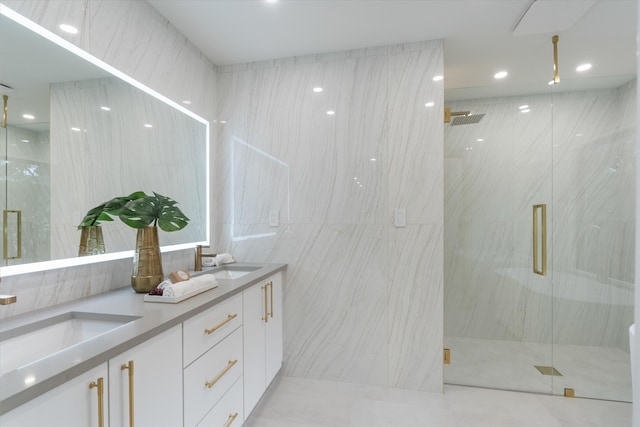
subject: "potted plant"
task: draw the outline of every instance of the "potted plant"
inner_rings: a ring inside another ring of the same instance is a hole
[[[84,256],[101,254],[105,254],[105,248],[101,224],[102,221],[113,221],[112,216],[118,216],[121,208],[134,197],[142,197],[145,193],[138,192],[126,197],[117,197],[101,204],[89,210],[78,226],[81,231],[81,235],[79,249],[79,256]]]
[[[129,196],[129,200],[118,209],[118,216],[123,222],[131,227],[138,229],[136,241],[136,247],[133,260],[134,264],[131,282],[134,290],[140,293],[147,293],[156,287],[164,278],[157,228],[167,232],[182,230],[188,223],[189,219],[177,206],[177,201],[154,192],[152,196],[141,192],[136,192]]]

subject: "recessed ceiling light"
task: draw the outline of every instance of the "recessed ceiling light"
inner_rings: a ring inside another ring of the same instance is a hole
[[[327,115],[335,115],[335,111],[331,110],[329,110],[328,112],[327,110]]]
[[[229,123],[225,120],[221,120],[220,123],[222,124],[224,124]]]
[[[372,158],[371,157],[370,161],[374,162],[378,160],[376,158]]]
[[[22,139],[21,142],[28,143],[31,141],[27,139]]]
[[[147,124],[149,123],[145,124],[144,123],[144,127],[148,128],[152,128],[154,126],[151,124]]]
[[[531,110],[527,108],[528,109],[524,109],[520,110],[522,114],[523,113],[527,113],[531,111]]]
[[[483,138],[479,138],[478,137],[477,142],[482,142],[485,140]]]
[[[508,74],[508,72],[506,71],[500,71],[495,74],[494,73],[494,78],[497,79],[501,79],[505,78]]]
[[[433,107],[435,105],[434,102],[428,102],[424,105],[427,107]]]
[[[32,120],[36,118],[33,115],[29,114],[23,114],[22,117],[26,119]]]
[[[266,3],[276,3],[279,1],[277,0],[265,0]]]
[[[529,105],[522,105],[518,107],[521,111],[522,110],[529,108]]]
[[[106,106],[101,106],[100,108],[104,111],[111,111],[111,108],[110,108]]]
[[[587,71],[588,70],[592,68],[592,64],[588,63],[587,63],[579,65],[576,69],[576,71],[581,72]]]
[[[70,34],[76,34],[78,33],[78,29],[76,27],[66,24],[62,24],[58,26],[61,30]]]
[[[191,101],[189,100],[183,100],[182,103],[186,105],[190,105],[191,103]]]
[[[437,75],[433,77],[433,81],[440,81],[444,79],[443,75]]]
[[[355,178],[353,179],[357,181],[359,179],[357,177],[353,177]]]
[[[72,127],[71,130],[75,132],[80,132],[81,130],[81,129],[76,127]]]
[[[322,92],[323,90],[323,88],[321,87],[314,87],[313,90],[313,92],[318,93]]]

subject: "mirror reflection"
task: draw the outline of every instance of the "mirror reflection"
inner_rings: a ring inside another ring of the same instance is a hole
[[[34,31],[0,14],[0,39],[15,41],[0,47],[0,95],[7,95],[7,126],[0,129],[0,146],[2,150],[2,168],[0,172],[3,189],[0,206],[4,214],[2,239],[3,261],[2,275],[11,275],[11,267],[34,263],[35,270],[41,262],[77,257],[81,232],[76,228],[88,210],[105,201],[137,191],[155,192],[174,198],[190,221],[185,229],[172,233],[160,233],[160,244],[170,249],[206,242],[208,238],[208,122],[114,70],[85,54],[86,58],[71,52],[67,42],[36,26]],[[135,244],[135,230],[118,221],[102,224],[106,252],[112,258],[125,251],[131,251]],[[2,12],[11,16],[9,9],[3,8]]]

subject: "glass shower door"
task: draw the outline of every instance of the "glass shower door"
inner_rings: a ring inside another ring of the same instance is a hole
[[[548,87],[540,94],[512,97],[476,99],[447,102],[453,111],[470,111],[472,115],[485,113],[481,120],[473,124],[457,125],[453,122],[445,125],[445,346],[450,350],[450,364],[445,366],[445,383],[547,393],[551,393],[554,376],[552,350],[552,287],[551,220],[553,216],[552,195],[552,99]],[[541,208],[537,208],[538,270],[542,268],[543,255],[547,257],[546,275],[534,274],[534,208],[538,205],[546,205],[548,250],[543,254]]]

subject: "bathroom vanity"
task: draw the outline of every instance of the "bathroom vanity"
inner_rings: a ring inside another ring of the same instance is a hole
[[[135,294],[129,287],[29,314],[7,319],[0,329],[0,423],[3,427],[26,426],[138,426],[161,427],[218,425],[241,426],[282,366],[282,294],[285,264],[233,264],[227,267],[207,270],[204,274],[215,273],[219,286],[176,304],[145,302],[143,294]],[[49,354],[27,354],[31,347]],[[10,347],[16,339],[25,340],[16,347]],[[56,350],[49,341],[65,347]],[[14,357],[5,357],[3,348]]]

